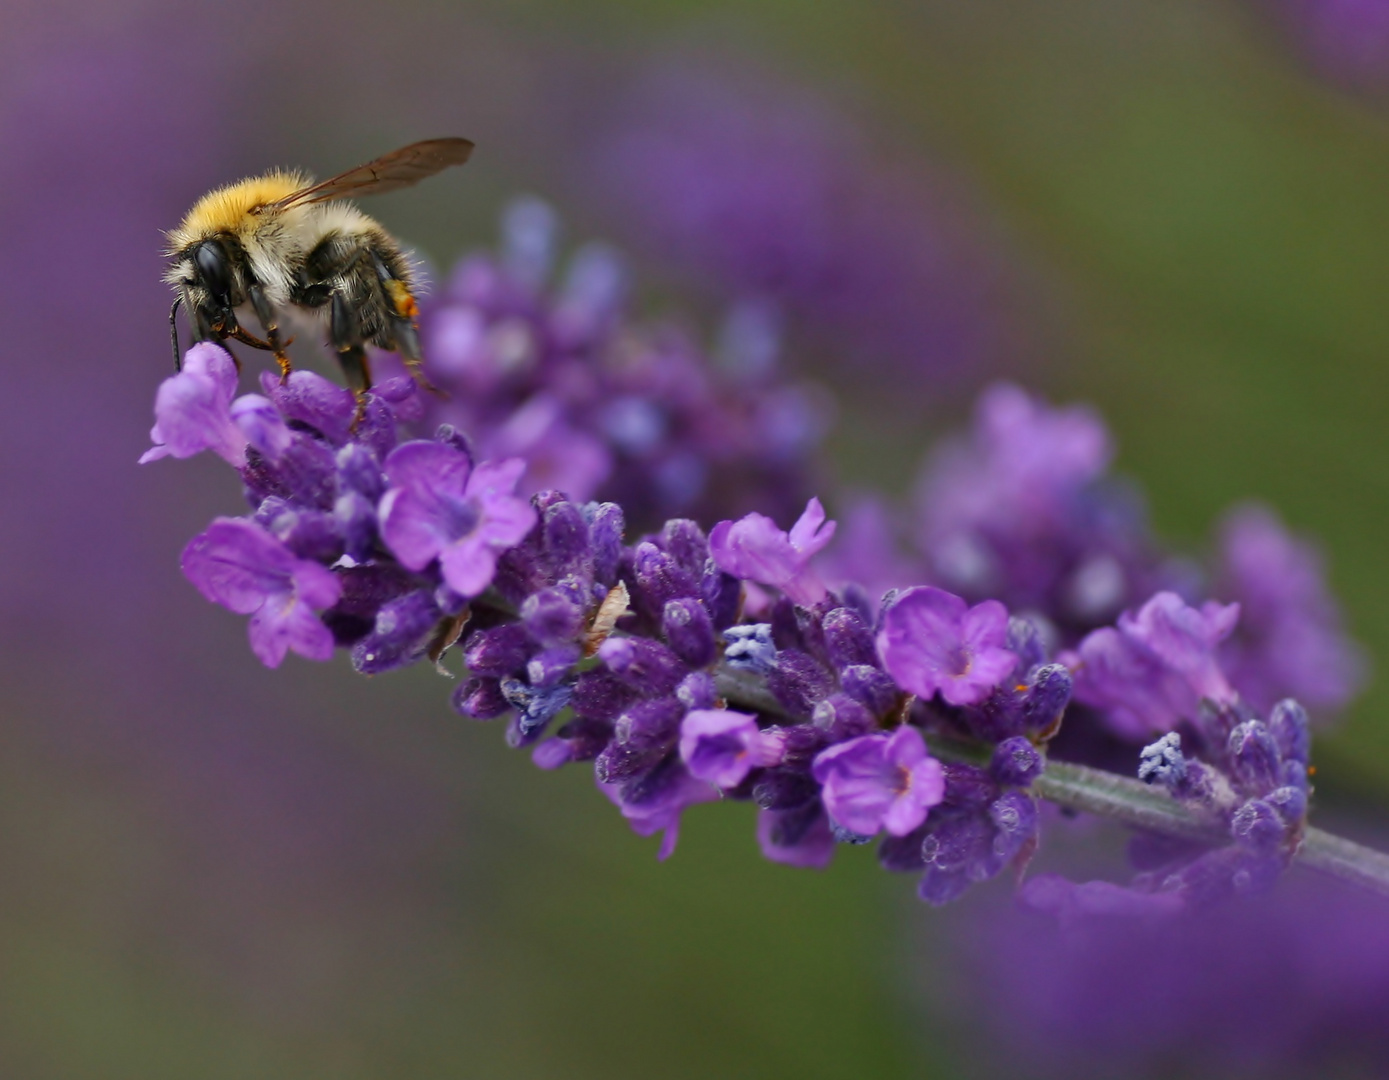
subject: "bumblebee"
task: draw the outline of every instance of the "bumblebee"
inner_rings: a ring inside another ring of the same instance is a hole
[[[197,201],[179,226],[168,233],[167,255],[173,260],[164,280],[178,291],[169,315],[175,367],[181,366],[176,316],[180,306],[185,306],[197,340],[234,340],[274,354],[283,379],[292,371],[283,332],[288,324],[323,330],[358,401],[359,416],[372,381],[365,344],[398,353],[418,382],[432,390],[423,374],[411,264],[396,240],[384,228],[344,199],[402,189],[468,159],[474,144],[460,137],[417,142],[317,184],[299,172],[277,171],[214,190]],[[265,337],[247,331],[244,321],[253,314]]]

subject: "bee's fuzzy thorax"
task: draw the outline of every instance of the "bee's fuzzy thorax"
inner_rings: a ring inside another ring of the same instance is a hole
[[[311,178],[301,172],[276,170],[259,177],[250,178],[216,189],[200,198],[177,227],[168,233],[168,254],[175,255],[194,242],[222,233],[238,234],[247,227],[252,210],[283,198],[312,182]]]

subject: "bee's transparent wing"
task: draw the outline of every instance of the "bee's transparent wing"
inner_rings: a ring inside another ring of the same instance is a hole
[[[389,192],[410,186],[451,166],[463,164],[471,154],[475,144],[463,138],[443,138],[418,142],[404,147],[329,179],[301,189],[266,207],[267,210],[281,210],[294,205],[319,203],[334,200]]]

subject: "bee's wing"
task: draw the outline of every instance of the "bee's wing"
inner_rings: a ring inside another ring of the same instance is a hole
[[[264,208],[268,210],[281,210],[294,205],[318,203],[334,200],[389,192],[410,186],[451,166],[464,164],[475,146],[470,140],[454,137],[421,141],[404,147],[329,179],[298,190]]]

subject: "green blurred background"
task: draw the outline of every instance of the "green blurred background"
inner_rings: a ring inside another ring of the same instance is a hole
[[[953,918],[918,907],[909,882],[882,875],[868,850],[846,850],[827,873],[790,870],[759,859],[746,805],[691,812],[676,857],[657,865],[654,842],[634,838],[580,770],[540,774],[493,729],[459,721],[430,671],[361,681],[342,663],[264,671],[245,651],[241,620],[197,601],[176,571],[177,550],[211,515],[237,506],[230,477],[211,461],[137,472],[147,410],[94,451],[130,462],[131,512],[108,527],[154,555],[169,627],[146,644],[178,687],[148,704],[86,648],[61,656],[71,625],[42,630],[46,651],[6,661],[6,717],[0,741],[0,1074],[19,1078],[352,1077],[919,1077],[969,1074],[974,1054],[945,1006],[952,974],[933,944],[949,938]],[[1120,467],[1145,486],[1159,533],[1196,552],[1228,503],[1257,496],[1322,543],[1351,627],[1380,665],[1389,645],[1385,396],[1389,396],[1389,111],[1374,93],[1349,93],[1318,77],[1264,9],[1227,0],[977,0],[973,4],[834,0],[507,2],[232,6],[25,4],[10,0],[0,97],[11,120],[41,56],[138,48],[144,40],[197,60],[163,92],[218,100],[225,121],[197,132],[218,152],[156,197],[169,225],[205,186],[276,163],[341,167],[417,136],[456,131],[480,143],[466,178],[382,202],[373,212],[442,265],[492,237],[495,212],[512,193],[533,190],[556,202],[577,235],[623,235],[620,214],[573,179],[570,157],[591,117],[574,93],[678,56],[755,71],[818,95],[852,119],[873,156],[939,169],[1006,265],[992,313],[1008,330],[988,364],[1060,399],[1094,402],[1117,434]],[[842,413],[831,447],[843,478],[904,491],[922,448],[962,420],[983,369],[943,390],[903,393],[891,377],[861,377],[809,338],[794,356],[840,394]],[[1389,802],[1389,688],[1378,680],[1318,748],[1320,794],[1330,806],[1383,822]],[[113,374],[145,402],[165,369],[164,311],[157,303],[130,316],[147,334],[145,366]],[[217,734],[188,768],[177,731],[207,731],[220,701],[235,699],[266,739]],[[707,314],[713,303],[671,266],[651,260],[652,304]],[[226,787],[210,763],[243,763],[256,782]],[[21,455],[4,474],[13,503],[26,497]],[[176,141],[147,155],[152,177],[183,152]],[[162,726],[124,725],[136,708],[160,712]],[[93,724],[54,736],[55,718],[81,715]],[[155,234],[137,271],[157,270]]]

